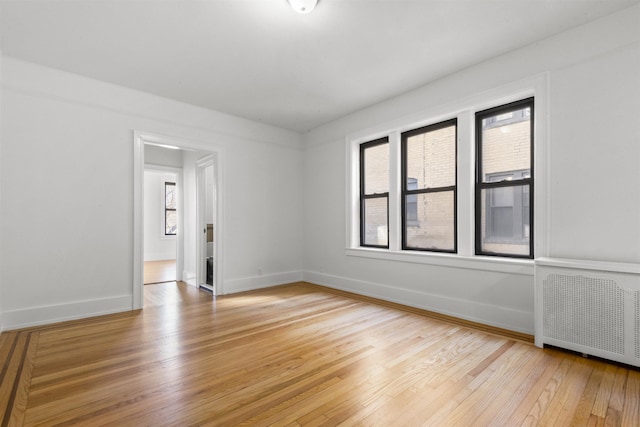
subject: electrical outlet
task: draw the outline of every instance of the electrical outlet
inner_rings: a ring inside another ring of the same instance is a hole
[[[262,267],[259,267],[258,270],[258,275],[261,276],[262,274]]]

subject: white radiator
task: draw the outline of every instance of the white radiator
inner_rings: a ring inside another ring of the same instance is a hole
[[[634,264],[598,262],[549,258],[543,258],[535,260],[535,344],[540,347],[547,344],[640,367],[640,265]]]

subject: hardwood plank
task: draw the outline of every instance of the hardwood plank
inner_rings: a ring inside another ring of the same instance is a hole
[[[622,426],[636,426],[640,425],[640,372],[630,370],[632,371],[627,372],[627,381],[625,389],[625,393],[624,404],[622,412],[622,420],[621,422]]]
[[[606,416],[608,407],[615,378],[616,366],[610,365],[605,368],[604,375],[596,397],[592,411],[593,414],[604,419]]]
[[[484,410],[489,402],[494,400],[506,382],[510,381],[511,373],[515,367],[521,366],[521,363],[526,363],[526,358],[531,357],[532,353],[528,352],[528,348],[518,346],[505,353],[490,365],[479,375],[469,378],[470,380],[463,390],[456,394],[450,403],[439,409],[429,420],[429,425],[442,425],[446,423],[453,425],[473,425]]]
[[[506,371],[507,378],[496,378],[499,382],[489,386],[497,390],[492,398],[487,399],[488,393],[482,394],[485,398],[479,401],[480,406],[476,409],[476,416],[471,420],[472,424],[483,425],[508,425],[504,423],[518,408],[520,403],[531,387],[532,382],[539,378],[545,366],[541,363],[545,355],[541,352],[530,352],[528,348],[524,348],[524,353],[520,358],[513,361],[514,366]],[[509,363],[505,360],[510,355],[506,353],[494,362],[498,364]],[[493,377],[501,375],[496,371]],[[510,351],[516,353],[517,347]],[[483,388],[489,385],[485,383]]]
[[[613,409],[617,411],[623,411],[625,397],[624,396],[624,391],[626,386],[627,376],[626,369],[619,367],[617,368],[613,386],[611,391],[611,395],[609,403],[609,409]]]
[[[514,400],[511,404],[517,406],[508,418],[506,422],[502,422],[501,417],[497,415],[489,425],[497,427],[516,425],[526,425],[530,423],[527,420],[531,411],[534,411],[538,401],[556,374],[564,359],[559,352],[551,350],[542,350],[542,359],[532,367],[530,376],[520,384],[520,387],[514,396]]]
[[[566,381],[560,384],[558,391],[553,398],[544,415],[540,420],[540,425],[549,425],[553,423],[557,425],[569,425],[578,406],[585,389],[586,385],[594,367],[593,362],[587,359],[577,358],[572,365],[567,373]]]
[[[573,419],[571,422],[571,426],[577,427],[587,425],[592,414],[591,411],[593,407],[601,385],[604,376],[604,372],[600,370],[594,370],[591,375],[586,386]]]
[[[562,362],[555,371],[553,377],[547,382],[543,391],[542,391],[529,412],[523,421],[522,426],[532,426],[539,425],[540,421],[545,415],[553,399],[556,395],[559,389],[566,380],[567,374],[576,357],[572,356],[562,360]]]
[[[143,310],[0,334],[0,355],[3,361],[0,403],[6,425],[215,425],[286,426],[343,425],[348,426],[431,425],[435,426],[598,425],[640,426],[640,371],[551,349],[538,349],[525,341],[474,328],[472,324],[446,322],[427,313],[304,283],[300,283],[216,298],[181,283],[147,286],[144,299],[154,302]]]

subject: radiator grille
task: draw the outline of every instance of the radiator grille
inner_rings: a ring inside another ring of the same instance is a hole
[[[617,284],[615,280],[574,275],[550,274],[543,280],[543,304],[544,308],[543,327],[545,336],[567,342],[620,354],[624,354],[624,291]],[[638,334],[640,334],[640,319],[636,316],[636,357],[640,357],[640,350],[638,342]],[[639,297],[636,297],[636,312],[638,312]]]

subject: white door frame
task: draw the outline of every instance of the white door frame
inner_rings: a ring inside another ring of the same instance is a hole
[[[214,273],[217,255],[216,250],[216,231],[217,226],[216,215],[216,208],[217,204],[216,195],[217,168],[216,161],[216,156],[213,154],[200,159],[196,163],[196,216],[197,232],[196,237],[198,246],[196,262],[196,282],[198,286],[204,285],[208,289],[206,285],[206,270],[207,266],[205,261],[207,245],[206,237],[206,228],[207,224],[206,213],[206,201],[208,196],[213,198],[213,202],[214,210],[213,214],[214,234],[213,256],[214,260]],[[205,171],[208,166],[213,167],[213,177],[214,181],[213,190],[213,194],[206,195],[206,182]],[[214,274],[212,291],[217,295],[216,284],[216,278]]]
[[[171,137],[137,131],[133,131],[134,168],[133,185],[133,248],[132,295],[132,310],[143,308],[143,278],[144,256],[143,250],[144,234],[144,145],[149,144],[177,148],[187,151],[197,151],[213,155],[216,160],[214,170],[214,189],[217,203],[215,207],[216,229],[216,236],[214,242],[214,266],[216,290],[219,295],[223,293],[223,279],[224,253],[223,249],[224,235],[224,212],[223,208],[224,194],[223,167],[224,149],[216,144]]]

